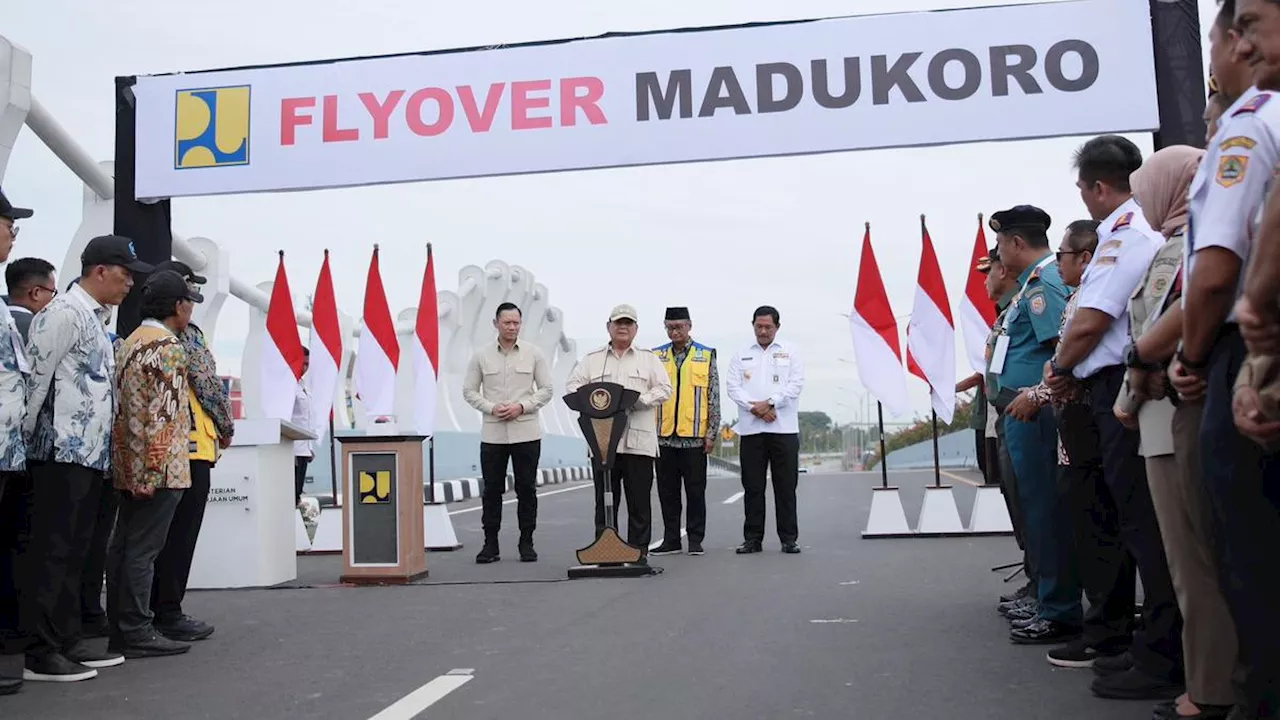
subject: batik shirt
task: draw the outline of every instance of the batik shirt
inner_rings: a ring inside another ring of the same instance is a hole
[[[0,471],[24,471],[27,451],[23,435],[23,425],[26,415],[27,387],[25,349],[16,325],[4,303],[0,301]]]
[[[191,424],[186,354],[182,341],[165,326],[154,320],[146,320],[119,346],[117,359],[119,406],[114,425],[113,476],[115,488],[137,496],[148,497],[157,489],[185,489],[191,486],[189,463],[189,439]]]
[[[68,292],[60,294],[32,320],[27,351],[32,370],[28,412],[23,425],[30,459],[75,464],[101,471],[110,469],[110,438],[115,406],[113,347],[105,326],[112,312],[75,284]]]
[[[179,336],[186,350],[188,380],[201,407],[213,422],[220,438],[231,438],[234,434],[234,423],[230,401],[225,388],[216,371],[216,362],[201,329],[191,323]]]

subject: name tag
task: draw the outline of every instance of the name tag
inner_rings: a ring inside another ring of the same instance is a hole
[[[1009,336],[1005,335],[1001,335],[997,340],[992,354],[992,358],[990,368],[990,372],[995,375],[1000,375],[1003,371],[1010,340]]]

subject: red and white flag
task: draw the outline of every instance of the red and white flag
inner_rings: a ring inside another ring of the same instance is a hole
[[[355,375],[357,391],[370,419],[393,416],[396,379],[399,359],[399,347],[394,324],[379,271],[379,250],[375,243],[367,280],[363,309],[364,326],[358,342]]]
[[[290,421],[292,416],[298,384],[302,374],[304,355],[283,260],[284,252],[280,251],[277,271],[270,298],[261,355],[261,406],[264,417]]]
[[[309,340],[310,364],[307,379],[311,403],[311,428],[318,438],[326,435],[328,422],[337,393],[342,354],[342,338],[329,259],[329,253],[326,249],[312,304],[312,326]]]
[[[417,313],[413,347],[414,377],[414,419],[417,430],[420,434],[434,436],[437,405],[437,390],[439,363],[439,332],[437,296],[432,247],[428,242],[427,249],[427,261]]]
[[[850,326],[860,381],[866,390],[870,393],[896,417],[908,412],[909,406],[900,347],[898,326],[885,290],[871,243],[868,222],[863,240],[854,305],[850,316]]]
[[[997,317],[995,304],[990,299],[985,287],[986,275],[977,270],[978,261],[988,255],[988,251],[981,215],[978,215],[978,229],[972,258],[970,263],[964,298],[960,312],[960,319],[970,363],[975,372],[985,372],[986,367],[985,354],[987,340]]]
[[[921,217],[922,251],[913,311],[908,327],[907,367],[911,373],[924,380],[930,385],[932,406],[941,422],[950,423],[954,414],[956,373],[955,361],[954,326],[944,281],[923,215]]]

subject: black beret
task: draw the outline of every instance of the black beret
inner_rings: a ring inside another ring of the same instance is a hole
[[[1012,208],[994,213],[989,220],[989,225],[996,233],[1007,232],[1016,229],[1026,229],[1037,228],[1043,231],[1047,231],[1052,223],[1049,214],[1037,207],[1029,205],[1020,205]]]
[[[670,307],[666,309],[665,320],[687,320],[691,318],[687,307]]]

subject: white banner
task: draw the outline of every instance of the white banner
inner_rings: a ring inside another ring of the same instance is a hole
[[[1158,119],[1148,0],[1072,0],[1066,2],[832,19],[705,30],[628,35],[480,50],[394,56],[137,78],[136,196],[146,198],[288,190],[881,148],[1155,130]]]

